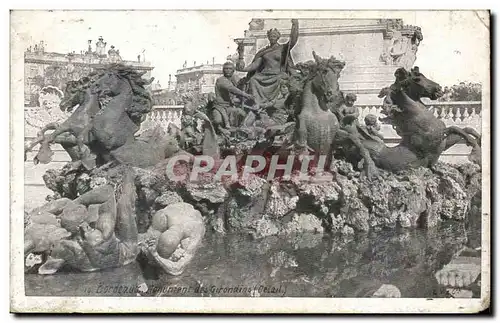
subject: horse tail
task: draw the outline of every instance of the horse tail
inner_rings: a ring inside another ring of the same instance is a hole
[[[202,112],[197,111],[194,116],[204,121],[204,127],[205,131],[203,139],[202,150],[203,155],[211,156],[215,159],[218,159],[220,155],[220,151],[218,143],[217,136],[215,129],[211,121],[207,115]]]

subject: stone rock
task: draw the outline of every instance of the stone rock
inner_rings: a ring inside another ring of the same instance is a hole
[[[282,231],[279,233],[287,235],[299,233],[309,232],[318,233],[323,233],[324,229],[322,225],[322,221],[319,218],[312,214],[294,214],[291,220],[284,225]]]
[[[354,231],[363,232],[388,227],[392,228],[397,225],[404,227],[435,226],[441,221],[448,218],[462,220],[467,216],[471,199],[470,195],[478,190],[472,190],[469,194],[469,181],[479,177],[480,173],[476,173],[477,168],[471,167],[466,175],[456,166],[439,163],[436,172],[422,167],[395,174],[381,170],[381,179],[369,181],[364,178],[348,177],[338,173],[334,174],[334,180],[320,183],[301,182],[293,178],[289,181],[267,183],[263,180],[254,180],[245,187],[241,185],[238,189],[230,188],[229,192],[239,192],[239,198],[232,197],[233,203],[227,206],[231,211],[226,212],[228,222],[245,229],[255,230],[254,226],[263,213],[267,215],[267,222],[272,221],[280,234],[288,235],[303,232],[328,230],[349,235]],[[250,206],[264,203],[267,195],[267,202],[264,210]],[[262,197],[257,193],[265,193],[265,184],[269,186],[269,194]],[[343,161],[336,161],[337,167],[343,167]],[[302,214],[314,216],[306,219]],[[310,223],[315,223],[312,230]]]
[[[447,164],[443,163],[438,163],[434,166],[433,171],[438,174],[439,174],[440,177],[445,178],[450,178],[455,182],[457,182],[460,186],[464,186],[465,184],[464,178],[464,174],[461,173],[458,168],[456,168],[452,165]],[[466,168],[464,168],[464,170],[469,170]]]
[[[358,231],[368,231],[370,228],[368,220],[369,220],[369,213],[368,209],[359,199],[351,197],[346,198],[348,199],[344,199],[345,204],[341,209],[341,213],[346,215],[346,219],[345,223],[350,226],[354,229]]]
[[[29,225],[25,228],[25,249],[27,245],[31,246],[29,251],[39,253],[44,252],[49,250],[54,243],[59,241],[70,237],[71,233],[59,225],[34,223]]]
[[[285,268],[289,268],[296,267],[298,266],[297,261],[295,257],[288,254],[284,251],[279,251],[275,253],[269,258],[269,263],[273,265],[273,266],[277,266]]]
[[[330,222],[331,227],[331,231],[335,232],[339,232],[343,229],[345,222],[345,217],[344,217],[339,214],[337,215],[333,213],[330,213],[329,216],[331,223]]]
[[[287,240],[288,240],[295,250],[304,249],[313,249],[317,247],[322,241],[323,237],[323,233],[309,232],[305,232],[286,236]]]
[[[159,195],[160,194],[156,191],[150,188],[146,187],[142,187],[139,192],[139,199],[142,207],[148,207],[152,206]]]
[[[76,204],[70,207],[66,207],[62,213],[61,218],[61,227],[62,227],[73,234],[77,232],[79,227],[88,217],[88,213],[87,209],[84,205]]]
[[[332,161],[331,167],[330,169],[335,172],[341,175],[348,177],[348,178],[359,177],[360,173],[354,170],[352,165],[351,163],[347,163],[341,160],[337,159],[336,159]]]
[[[189,182],[185,184],[185,189],[191,200],[197,202],[205,200],[213,204],[219,204],[224,202],[228,194],[222,183],[218,182],[208,183],[193,183]]]
[[[143,169],[137,168],[133,170],[135,170],[137,175],[135,179],[135,182],[136,186],[142,187],[146,187],[151,188],[156,187],[162,184],[162,182],[166,180],[164,175],[161,173]]]
[[[373,295],[373,297],[388,298],[401,298],[401,293],[399,289],[396,286],[388,284],[383,284]]]
[[[253,226],[255,230],[256,231],[251,232],[253,238],[257,239],[273,235],[277,235],[279,231],[278,227],[276,225],[267,215],[263,215],[260,219],[256,220]]]
[[[278,218],[283,216],[296,208],[299,198],[296,194],[293,186],[288,183],[284,183],[280,185],[280,183],[274,182],[270,187],[269,194],[265,209],[266,214]]]
[[[313,183],[315,184],[307,183],[297,183],[297,195],[301,197],[301,198],[308,197],[313,199],[315,205],[319,205],[331,203],[339,201],[339,193],[341,189],[338,183],[331,181],[330,182],[320,183]]]
[[[341,231],[342,235],[347,236],[353,235],[355,233],[353,228],[347,225],[345,225],[342,229]]]
[[[247,178],[243,178],[237,181],[236,185],[233,187],[238,191],[239,195],[249,197],[257,197],[262,195],[266,189],[264,188],[267,183],[266,179],[256,176],[248,176]]]
[[[183,202],[182,198],[180,197],[178,193],[170,191],[166,191],[168,192],[165,192],[160,196],[156,198],[154,202],[155,202],[156,209],[162,208],[174,203]]]
[[[78,194],[76,189],[78,173],[65,174],[64,168],[59,170],[51,169],[47,170],[45,174],[42,177],[45,183],[46,187],[55,192],[55,193],[59,193],[60,197],[66,197],[72,199],[76,198]]]
[[[352,168],[350,164],[341,160],[335,160],[330,180],[320,181],[316,178],[310,181],[301,181],[294,175],[288,180],[270,181],[251,174],[245,179],[216,181],[213,174],[199,174],[197,181],[170,181],[165,174],[165,169],[159,166],[148,169],[133,168],[135,173],[135,183],[138,199],[136,214],[141,228],[147,228],[151,216],[156,210],[177,202],[183,201],[192,205],[202,213],[208,225],[217,232],[249,232],[257,238],[273,235],[295,235],[310,232],[322,233],[326,230],[348,236],[356,232],[365,232],[386,227],[432,227],[447,219],[464,220],[472,213],[480,214],[481,198],[481,169],[474,164],[452,165],[438,162],[433,169],[421,168],[395,173],[380,170],[380,178],[369,181]],[[100,181],[115,183],[112,169],[103,169],[89,174],[79,171],[67,175],[64,170],[49,170],[45,177],[48,185],[58,195],[72,199],[93,186],[103,185]]]

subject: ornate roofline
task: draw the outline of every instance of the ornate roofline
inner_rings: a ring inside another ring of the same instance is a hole
[[[358,25],[348,25],[324,27],[308,28],[300,28],[299,32],[299,36],[320,35],[348,34],[351,33],[365,33],[382,32],[385,38],[391,38],[393,30],[398,30],[405,36],[412,36],[416,30],[421,30],[420,27],[411,25],[404,25],[402,19],[379,19],[378,23],[374,24]],[[257,39],[266,38],[267,36],[267,31],[260,29],[251,28],[251,29],[245,31],[246,37],[238,38],[234,39],[235,43],[239,43],[243,42],[244,45],[253,45]],[[289,37],[290,33],[290,28],[281,28],[277,30],[281,33],[282,37]]]

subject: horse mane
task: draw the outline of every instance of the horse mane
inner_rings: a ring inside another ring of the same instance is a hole
[[[81,77],[77,80],[71,80],[67,82],[63,90],[63,97],[64,99],[66,95],[71,95],[79,92],[80,93],[85,92],[96,79],[96,77],[100,75],[100,74],[95,71],[94,71],[86,75]]]
[[[138,125],[143,121],[143,116],[151,111],[153,106],[153,101],[151,93],[144,86],[151,84],[154,78],[147,80],[141,77],[147,72],[140,72],[134,69],[130,66],[122,65],[124,64],[111,64],[102,69],[99,76],[106,72],[111,72],[127,80],[131,87],[133,95],[133,100],[131,105],[125,109],[133,121]]]
[[[318,56],[316,60],[311,60],[304,62],[297,63],[295,66],[296,72],[292,74],[288,81],[291,100],[296,107],[296,113],[300,112],[297,108],[300,104],[304,88],[307,82],[313,79],[317,74],[321,70],[328,68],[334,70],[341,71],[345,67],[346,63],[337,59],[333,56],[329,57],[331,58],[325,59],[319,58]]]
[[[391,91],[396,91],[400,89],[402,89],[406,90],[410,86],[413,81],[412,77],[417,77],[421,75],[418,65],[414,67],[409,70],[409,71],[402,67],[397,68],[394,74],[395,78],[396,78],[394,82],[390,87]]]
[[[290,91],[297,90],[303,91],[302,90],[306,82],[314,78],[318,72],[323,69],[327,68],[340,71],[345,67],[346,63],[337,59],[333,56],[329,57],[331,58],[326,59],[310,60],[305,62],[297,63],[295,67],[298,72],[298,76],[291,79],[290,83],[291,88]]]

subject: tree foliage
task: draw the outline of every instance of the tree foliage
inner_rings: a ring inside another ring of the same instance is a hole
[[[444,95],[438,100],[443,101],[481,101],[482,91],[482,87],[480,83],[467,82],[461,82],[458,84],[456,84],[450,87],[444,87]]]

